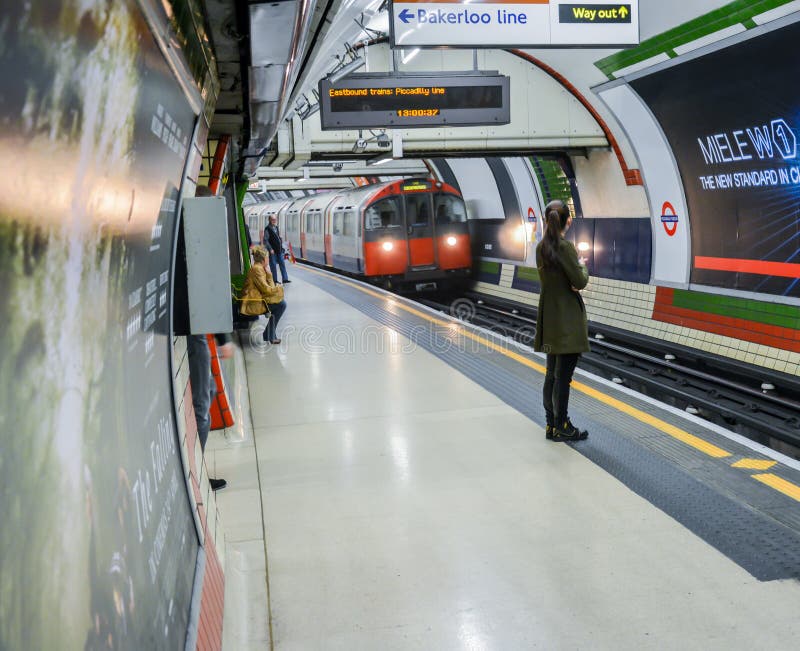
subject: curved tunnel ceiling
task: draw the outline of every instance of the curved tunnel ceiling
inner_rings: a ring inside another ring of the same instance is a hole
[[[389,20],[385,0],[344,0],[336,4],[323,38],[319,39],[311,53],[312,63],[291,94],[293,102],[303,95],[309,96],[318,83],[336,64],[335,55],[343,55],[345,42],[353,45],[373,40],[375,36],[387,33]],[[723,0],[640,0],[640,32],[642,41],[649,39],[693,19],[730,4]],[[612,54],[618,49],[577,48],[571,49],[544,48],[524,50],[557,70],[582,92],[588,94],[592,86],[606,79],[593,63]],[[414,50],[399,50],[407,58]],[[367,27],[366,32],[359,24]]]
[[[296,123],[301,130],[309,129],[293,115],[296,104],[314,104],[317,83],[345,60],[348,45],[358,48],[366,59],[366,66],[361,71],[388,70],[384,55],[379,54],[379,49],[364,46],[383,40],[389,24],[385,0],[338,0],[331,4],[331,8],[308,53],[308,62],[283,105],[279,128],[284,130],[284,141],[294,137],[285,133]],[[628,184],[641,184],[634,169],[635,153],[618,121],[592,89],[615,78],[600,64],[619,55],[620,49],[578,48],[574,49],[534,48],[521,50],[516,53],[542,63],[542,68],[556,72],[553,77],[573,96],[582,98],[600,129],[608,138],[603,142],[591,143],[587,146],[612,147]],[[738,5],[780,5],[780,1],[751,3],[704,0],[681,1],[639,0],[641,40],[656,43],[664,39],[664,34],[680,26],[694,28],[692,21],[725,19],[725,14],[740,10]],[[427,50],[425,57],[412,50],[400,50],[396,59],[398,71],[471,69],[472,49],[456,50]],[[334,157],[347,153],[353,140],[352,134],[347,134],[349,144],[343,144],[344,138],[331,137],[328,152],[318,151],[314,155]],[[273,157],[272,165],[303,164],[308,158],[293,152],[289,155]],[[440,129],[417,129],[414,137],[419,139],[441,140]],[[669,50],[665,53],[654,48],[651,61],[638,62],[639,66],[676,56],[676,52]],[[447,155],[451,149],[457,151],[464,148],[444,141],[440,147],[431,147],[431,154]],[[444,59],[452,57],[454,51],[463,55],[464,61],[460,67],[445,66]],[[696,28],[698,43],[708,36],[709,30],[700,25]],[[512,76],[512,86],[530,83],[530,79]],[[271,147],[281,152],[276,142],[282,138],[280,132]],[[437,52],[441,52],[442,62],[437,66],[435,62]],[[484,58],[491,58],[493,50],[483,50]]]

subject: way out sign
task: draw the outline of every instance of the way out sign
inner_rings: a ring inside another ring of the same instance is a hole
[[[429,47],[444,46],[479,47],[625,47],[639,44],[639,13],[638,0],[627,0],[621,3],[610,3],[606,0],[581,3],[553,0],[464,0],[460,2],[452,0],[399,0],[392,3],[390,10],[391,43],[395,47]]]

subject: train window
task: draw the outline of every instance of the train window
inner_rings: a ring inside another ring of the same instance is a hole
[[[343,226],[344,216],[342,212],[337,212],[333,218],[333,230],[332,234],[335,236],[343,235]]]
[[[366,211],[365,216],[365,230],[373,230],[391,228],[402,228],[403,225],[399,199],[398,197],[390,197],[377,202],[369,207]]]
[[[356,215],[353,211],[349,211],[344,214],[343,235],[349,237],[354,237],[356,230]]]
[[[307,213],[306,218],[306,232],[309,234],[317,234],[322,232],[321,225],[322,219],[321,214],[317,211]]]
[[[465,206],[463,200],[453,195],[447,194],[437,194],[434,199],[436,222],[438,224],[466,222],[467,218]]]
[[[421,194],[405,195],[406,209],[406,220],[408,226],[426,226],[430,224],[430,195],[427,193]]]

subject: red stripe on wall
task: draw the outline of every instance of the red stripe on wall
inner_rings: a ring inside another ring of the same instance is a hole
[[[186,427],[186,440],[189,451],[190,483],[194,496],[200,521],[204,531],[204,549],[206,553],[206,564],[201,595],[201,602],[196,651],[221,651],[224,599],[224,573],[217,554],[213,537],[208,527],[207,516],[199,481],[199,473],[196,467],[194,451],[197,434],[196,420],[194,415],[190,384],[188,382],[184,394],[184,412]]]
[[[717,315],[672,306],[673,291],[658,287],[653,315],[653,320],[729,337],[793,352],[800,352],[800,331],[736,318]]]
[[[664,304],[668,305],[672,305],[674,301],[674,289],[665,287],[657,286],[656,291],[655,304],[656,308]]]
[[[599,113],[584,95],[565,77],[553,68],[542,61],[522,50],[516,49],[511,49],[507,51],[533,64],[551,77],[560,84],[583,105],[596,121],[602,130],[617,158],[628,186],[644,186],[640,170],[629,168],[621,148],[609,126]]]
[[[203,511],[205,535],[206,567],[203,583],[197,651],[220,651],[222,644],[223,612],[224,604],[224,576],[211,534],[205,521],[205,515]]]
[[[793,278],[800,278],[800,264],[741,259],[696,256],[694,260],[694,267],[700,269],[745,273],[768,276],[773,276]]]

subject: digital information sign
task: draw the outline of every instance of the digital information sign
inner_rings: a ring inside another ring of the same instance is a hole
[[[395,75],[364,73],[351,75],[333,84],[325,78],[319,84],[321,126],[324,131],[351,128],[408,128],[442,126],[502,125],[510,123],[510,81],[508,77],[492,73],[465,74]]]
[[[390,6],[390,34],[392,47],[427,47],[446,46],[477,47],[625,47],[639,44],[639,15],[638,0],[629,0],[619,3],[610,3],[606,0],[590,0],[583,2],[551,0],[402,0],[396,0]]]
[[[800,298],[800,96],[793,81],[800,66],[800,23],[796,23],[630,82],[631,86],[648,105],[664,130],[680,170],[691,221],[692,253],[691,283]]]

